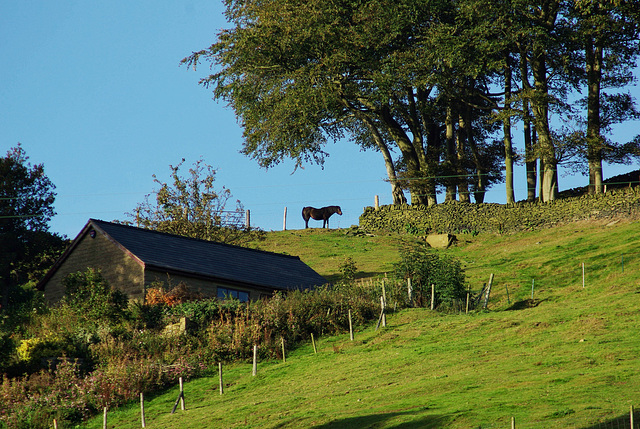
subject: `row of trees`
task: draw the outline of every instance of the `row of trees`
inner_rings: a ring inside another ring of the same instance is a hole
[[[476,202],[483,202],[485,191],[496,181],[506,180],[507,202],[514,202],[513,165],[520,157],[526,164],[529,201],[535,199],[536,182],[540,182],[540,200],[552,201],[558,193],[558,164],[566,161],[589,172],[589,192],[602,192],[602,162],[627,162],[639,153],[640,137],[622,145],[606,138],[614,124],[639,117],[631,97],[623,89],[634,81],[633,70],[639,52],[640,10],[634,0],[287,0],[228,0],[226,13],[232,28],[220,31],[214,44],[185,58],[182,63],[195,67],[203,61],[210,63],[214,73],[200,80],[203,85],[213,88],[215,98],[225,100],[234,109],[244,128],[243,152],[268,168],[289,157],[299,166],[306,162],[323,163],[326,142],[346,138],[365,148],[379,151],[384,161],[395,204],[407,203],[403,190],[409,190],[412,204],[435,205],[437,189],[446,188],[445,200],[469,201],[472,192]],[[516,120],[522,123],[524,148],[519,155],[514,148],[512,126]],[[551,126],[553,114],[572,128]]]

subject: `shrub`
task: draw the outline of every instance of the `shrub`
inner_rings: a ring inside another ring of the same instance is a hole
[[[16,346],[15,342],[12,337],[9,333],[4,333],[0,332],[0,373],[3,373],[7,367],[14,363],[15,356]]]
[[[44,339],[39,337],[29,338],[31,339],[22,340],[16,351],[18,356],[19,361],[29,364],[31,364],[44,358],[55,357],[59,355],[59,350],[58,341],[52,337]]]
[[[446,256],[440,257],[438,253],[429,249],[426,245],[416,244],[400,251],[401,260],[394,265],[394,273],[397,278],[405,280],[411,277],[415,300],[418,305],[425,305],[430,302],[431,284],[435,285],[436,297],[435,306],[441,305],[445,308],[452,308],[456,302],[465,298],[466,294],[466,283],[464,271],[460,263],[456,259]]]
[[[357,271],[357,267],[355,263],[351,257],[347,257],[344,261],[339,267],[339,271],[342,273],[342,277],[344,281],[354,281]]]
[[[202,294],[191,290],[183,281],[174,287],[171,287],[167,290],[160,285],[149,288],[146,293],[145,302],[150,305],[165,305],[169,307],[191,301],[199,300],[203,298]]]
[[[68,306],[87,319],[98,320],[107,320],[117,323],[121,321],[127,316],[128,298],[124,292],[111,288],[107,282],[102,276],[98,270],[90,268],[86,271],[69,274],[63,281],[65,288],[65,295],[62,300],[63,304]]]
[[[145,303],[145,304],[135,301],[130,304],[129,310],[133,325],[135,329],[157,329],[162,328],[165,314],[166,306],[163,304],[151,304]]]

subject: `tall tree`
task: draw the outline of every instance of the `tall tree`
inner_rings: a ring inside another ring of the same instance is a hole
[[[505,155],[506,185],[506,202],[510,204],[515,202],[514,180],[513,174],[514,162],[514,154],[511,131],[511,116],[507,114],[503,121],[503,136]],[[510,53],[507,53],[505,57],[504,80],[504,88],[505,92],[504,99],[504,108],[507,112],[511,109],[512,87],[512,63]]]
[[[640,36],[640,22],[638,18],[638,6],[635,2],[604,0],[577,0],[572,10],[584,52],[584,58],[587,94],[586,98],[587,122],[586,138],[589,175],[589,193],[601,193],[603,189],[602,163],[607,149],[610,145],[602,133],[614,122],[628,119],[635,110],[629,102],[629,98],[619,97],[610,97],[608,101],[625,105],[625,109],[617,109],[623,114],[616,118],[604,118],[603,111],[603,87],[618,88],[627,85],[634,79],[632,69],[640,51],[638,40]],[[616,109],[607,109],[610,113]]]
[[[536,30],[535,36],[529,40],[530,46],[528,61],[531,66],[533,81],[532,96],[529,101],[534,115],[534,122],[538,139],[539,152],[542,166],[541,167],[542,184],[540,192],[543,202],[554,200],[558,191],[558,185],[556,181],[557,161],[549,121],[549,113],[550,93],[548,80],[549,56],[557,42],[555,31],[561,2],[557,0],[550,0],[528,9],[530,13],[525,13]]]
[[[48,245],[58,248],[63,245],[61,237],[55,242],[50,242],[43,236],[48,235],[49,223],[54,214],[55,186],[45,174],[43,164],[31,165],[24,149],[19,144],[7,152],[6,156],[0,159],[0,250],[0,280],[1,310],[5,310],[10,303],[11,291],[29,278],[26,269],[40,253],[47,251]]]
[[[458,6],[451,1],[375,0],[365,2],[281,0],[257,3],[247,0],[230,0],[227,5],[227,14],[234,27],[220,32],[217,41],[208,49],[197,52],[182,61],[195,67],[202,60],[211,61],[215,72],[201,81],[213,87],[215,97],[226,100],[235,110],[244,128],[244,153],[254,158],[264,167],[270,167],[286,157],[293,158],[298,166],[307,161],[322,163],[326,154],[323,149],[327,141],[354,135],[352,118],[356,117],[378,137],[375,147],[381,152],[392,184],[405,183],[410,192],[412,204],[434,204],[440,155],[441,127],[444,121],[437,106],[441,106],[446,92],[454,89],[446,81],[455,73],[454,81],[463,82],[467,74],[475,76],[482,72],[470,54],[476,51],[472,28],[463,14],[457,22]],[[395,201],[403,201],[396,187],[393,191]],[[392,167],[389,155],[394,152],[399,154]],[[402,175],[399,183],[393,173],[400,167]]]

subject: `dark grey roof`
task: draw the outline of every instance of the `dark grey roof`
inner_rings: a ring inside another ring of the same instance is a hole
[[[135,227],[91,219],[85,228],[92,226],[97,230],[102,232],[143,262],[145,266],[215,279],[223,281],[277,289],[290,290],[309,288],[327,283],[325,279],[304,263],[297,257],[179,236]]]

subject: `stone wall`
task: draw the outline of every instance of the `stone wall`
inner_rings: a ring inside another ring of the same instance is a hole
[[[548,203],[539,203],[521,202],[509,205],[491,203],[481,204],[449,202],[430,207],[422,206],[382,206],[377,210],[372,207],[366,207],[359,220],[359,227],[366,232],[378,232],[383,231],[418,234],[435,233],[451,233],[510,232],[543,228],[559,224],[578,220],[617,217],[636,218],[640,217],[640,187],[613,190],[605,194],[591,195],[559,199]]]

